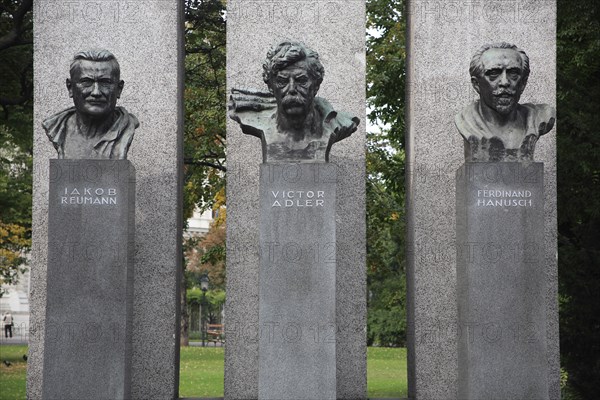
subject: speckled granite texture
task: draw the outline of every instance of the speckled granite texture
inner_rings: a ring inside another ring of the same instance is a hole
[[[28,399],[41,399],[46,280],[48,197],[48,159],[56,157],[56,152],[48,140],[41,125],[43,119],[60,110],[72,106],[65,84],[71,59],[76,52],[90,48],[105,48],[113,52],[119,61],[125,86],[119,104],[138,117],[141,125],[137,130],[128,157],[135,167],[137,175],[136,206],[136,223],[132,377],[132,395],[134,399],[170,399],[178,396],[178,285],[181,257],[181,191],[180,178],[182,138],[182,27],[181,0],[112,1],[72,1],[38,0],[34,2],[35,36],[34,70],[35,74],[33,233],[33,247],[31,269],[31,314],[30,357],[28,361]]]
[[[471,86],[468,70],[471,56],[484,43],[503,41],[512,42],[524,49],[530,57],[531,74],[521,102],[546,103],[555,106],[556,52],[556,4],[554,0],[531,0],[474,2],[425,1],[412,0],[408,2],[409,38],[407,111],[408,129],[407,133],[408,249],[409,396],[418,399],[451,399],[457,397],[457,334],[455,221],[455,173],[464,160],[462,139],[454,125],[454,116],[477,97]],[[546,324],[549,395],[551,399],[559,398],[559,361],[556,240],[556,130],[539,139],[535,155],[535,161],[544,162],[545,192],[544,258],[548,283],[546,295]]]
[[[519,399],[548,399],[548,383],[545,292],[547,287],[546,266],[542,253],[544,234],[544,205],[543,164],[512,162],[468,162],[458,170],[456,179],[457,237],[457,282],[458,316],[458,399],[484,399],[506,400]]]

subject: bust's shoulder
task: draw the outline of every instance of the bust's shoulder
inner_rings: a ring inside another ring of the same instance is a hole
[[[42,123],[42,125],[50,141],[56,145],[60,145],[65,139],[67,132],[70,128],[74,127],[74,125],[75,106],[61,111],[45,119]]]
[[[459,113],[456,114],[454,119],[455,125],[460,134],[467,140],[472,136],[479,138],[487,136],[485,130],[486,126],[479,111],[479,99],[465,106]]]
[[[525,116],[527,123],[527,129],[528,133],[535,133],[539,135],[543,135],[549,132],[554,126],[556,119],[556,111],[554,107],[548,104],[538,104],[527,103],[519,105],[521,111]]]
[[[546,119],[555,118],[556,116],[556,111],[554,107],[548,104],[541,104],[526,103],[522,104],[519,104],[519,107],[527,111],[528,118]]]

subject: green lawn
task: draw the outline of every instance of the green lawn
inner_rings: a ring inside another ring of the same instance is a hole
[[[0,345],[0,400],[22,400],[26,398],[26,362],[22,359],[23,355],[27,354],[27,346],[23,345]],[[13,365],[7,367],[3,361],[7,361]]]
[[[222,347],[182,347],[180,358],[180,397],[222,397],[224,392],[224,351]]]
[[[398,398],[407,397],[407,357],[405,348],[386,348],[368,347],[367,366],[367,374],[368,396],[371,398],[378,398],[393,397]]]
[[[180,397],[223,397],[224,352],[222,348],[181,347],[180,383]],[[406,397],[407,389],[406,366],[406,349],[378,348],[368,348],[368,397]],[[4,363],[0,363],[0,400],[25,400],[25,386],[26,364],[21,357],[27,353],[27,346],[0,346],[0,360],[6,360],[13,364],[7,368]]]

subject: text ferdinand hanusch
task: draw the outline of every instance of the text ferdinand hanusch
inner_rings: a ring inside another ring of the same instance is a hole
[[[81,205],[117,205],[117,192],[116,188],[69,188],[65,187],[60,198],[60,204]]]
[[[532,192],[528,190],[477,190],[477,206],[490,207],[532,207]]]

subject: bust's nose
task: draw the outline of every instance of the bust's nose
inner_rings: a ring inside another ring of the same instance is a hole
[[[292,95],[296,95],[297,93],[296,83],[294,79],[295,78],[290,78],[290,79],[287,86],[287,90],[288,94]]]
[[[101,97],[102,95],[101,91],[99,89],[99,84],[98,82],[94,82],[92,89],[92,92],[89,94],[93,97]]]
[[[504,70],[500,76],[499,79],[499,86],[502,87],[507,87],[511,84],[510,83],[508,79],[506,70]]]

